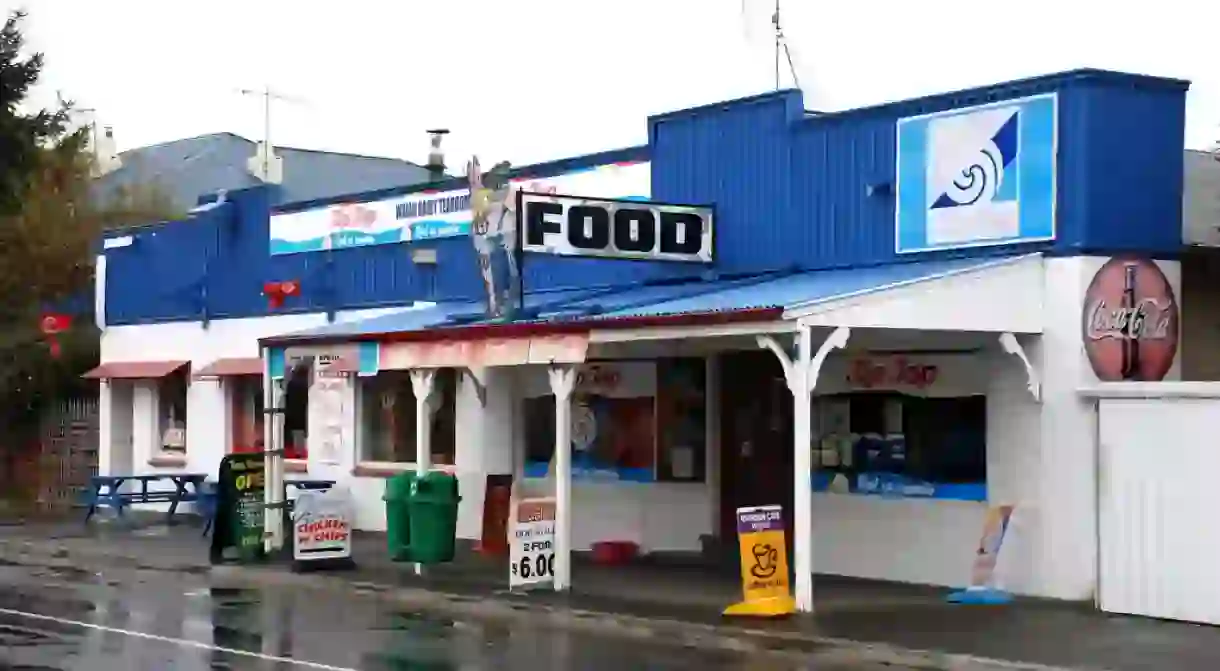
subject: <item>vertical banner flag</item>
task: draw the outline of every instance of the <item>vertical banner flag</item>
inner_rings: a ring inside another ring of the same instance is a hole
[[[1010,602],[1012,596],[996,587],[995,573],[998,560],[1015,509],[1013,505],[991,506],[987,512],[982,535],[976,551],[971,573],[970,584],[966,589],[950,594],[946,599],[952,603],[977,604],[1000,604]]]

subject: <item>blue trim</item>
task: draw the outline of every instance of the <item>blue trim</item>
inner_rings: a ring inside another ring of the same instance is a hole
[[[444,180],[368,191],[317,199],[280,204],[272,207],[271,214],[284,214],[302,211],[337,203],[367,202],[422,192],[455,190],[467,187],[466,177],[452,177]],[[550,177],[588,167],[621,162],[650,160],[650,147],[645,145],[573,157],[515,168],[510,171],[510,179],[520,176],[539,177]]]
[[[267,366],[269,375],[271,379],[282,379],[285,374],[285,353],[284,348],[278,347],[273,347],[267,349]]]
[[[580,468],[573,465],[571,478],[575,481],[602,482],[622,482],[647,483],[656,481],[654,470],[650,468],[628,468],[602,469]],[[528,479],[544,479],[548,476],[549,462],[527,462],[524,467],[524,477]]]
[[[379,355],[380,343],[373,341],[362,341],[358,343],[359,376],[372,376],[377,374],[379,370]]]
[[[884,498],[909,498],[987,502],[987,483],[938,483],[923,481],[901,475],[886,473],[868,473],[848,476],[850,495],[874,496]],[[837,475],[833,472],[815,471],[811,478],[811,486],[814,492],[827,492],[831,481]]]

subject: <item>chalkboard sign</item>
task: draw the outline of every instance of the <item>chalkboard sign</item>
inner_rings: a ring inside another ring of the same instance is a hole
[[[220,564],[225,558],[226,550],[232,549],[236,551],[237,559],[244,562],[256,561],[264,557],[265,475],[264,456],[258,453],[231,454],[223,458],[220,466],[216,515],[211,550],[211,562]]]

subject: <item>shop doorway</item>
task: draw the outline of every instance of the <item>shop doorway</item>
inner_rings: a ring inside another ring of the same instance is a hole
[[[721,356],[721,384],[720,413],[722,424],[720,538],[730,542],[736,537],[736,512],[737,507],[778,504],[783,506],[789,552],[792,546],[793,488],[793,403],[778,360],[769,351],[729,353]]]

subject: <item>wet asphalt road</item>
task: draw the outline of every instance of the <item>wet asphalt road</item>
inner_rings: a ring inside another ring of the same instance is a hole
[[[738,656],[617,638],[603,638],[540,627],[495,625],[445,620],[406,612],[374,600],[326,592],[296,592],[278,588],[239,590],[210,586],[204,578],[165,573],[127,571],[95,575],[72,569],[0,566],[0,671],[190,671],[212,669],[243,671],[441,671],[578,669],[583,670],[696,669],[700,671],[816,668],[822,671],[848,671],[845,667],[811,666],[791,658]]]

